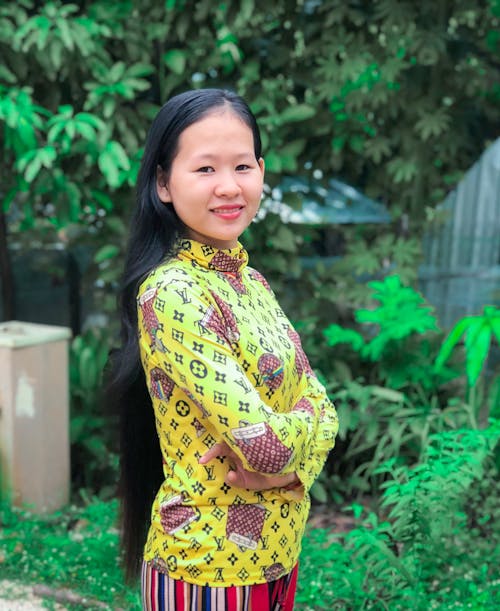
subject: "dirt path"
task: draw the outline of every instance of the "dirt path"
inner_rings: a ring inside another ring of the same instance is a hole
[[[95,610],[102,609],[109,610],[108,605],[97,600],[85,598],[66,588],[52,588],[48,586],[40,584],[32,586],[27,586],[19,583],[6,580],[0,580],[0,611],[45,611],[49,608],[54,611],[66,611],[74,605],[78,604],[90,609]],[[50,602],[50,606],[44,603]]]
[[[47,607],[42,606],[42,600],[34,595],[31,587],[5,580],[0,581],[0,609],[3,611],[46,611]],[[58,607],[62,610],[64,608]]]

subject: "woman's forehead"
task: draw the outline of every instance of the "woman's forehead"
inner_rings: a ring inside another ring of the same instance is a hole
[[[243,155],[249,150],[253,151],[254,144],[252,129],[236,114],[229,110],[225,110],[208,114],[190,125],[180,134],[179,141],[178,153],[188,153],[192,155],[209,157],[216,156],[221,148],[227,149],[231,148],[233,152]]]

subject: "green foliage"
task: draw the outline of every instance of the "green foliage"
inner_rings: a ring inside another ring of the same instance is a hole
[[[405,284],[415,282],[419,247],[418,228],[431,209],[483,149],[498,120],[497,58],[495,7],[485,4],[471,9],[465,0],[455,0],[444,8],[427,0],[418,11],[391,0],[352,7],[341,2],[300,3],[284,0],[271,4],[256,0],[219,4],[207,1],[109,3],[96,0],[83,4],[26,0],[0,6],[0,145],[4,153],[1,186],[2,211],[9,213],[11,234],[25,229],[42,242],[61,240],[69,247],[82,243],[98,253],[84,278],[104,311],[115,311],[114,298],[136,177],[148,125],[161,104],[171,95],[191,87],[222,86],[236,89],[247,98],[261,123],[269,186],[275,186],[285,174],[305,174],[320,170],[327,179],[336,174],[389,205],[396,222],[410,211],[413,225],[407,235],[394,235],[394,228],[345,227],[341,232],[346,256],[332,264],[305,265],[302,256],[315,256],[315,245],[323,242],[325,229],[285,225],[271,215],[251,227],[247,235],[253,263],[268,275],[289,316],[304,325],[305,347],[316,367],[330,377],[320,330],[335,320],[343,322],[352,309],[366,305],[368,294],[365,279],[397,273]]]
[[[287,313],[295,320],[316,371],[326,380],[342,419],[335,463],[316,485],[316,498],[327,499],[346,492],[374,491],[384,475],[377,470],[385,460],[400,454],[410,462],[421,457],[433,431],[477,425],[479,408],[494,414],[500,404],[500,383],[497,379],[463,400],[461,372],[448,356],[458,356],[451,339],[436,366],[441,337],[429,308],[405,285],[415,283],[421,223],[488,143],[499,121],[497,1],[471,7],[468,1],[408,3],[380,0],[371,3],[307,2],[246,0],[238,3],[180,0],[110,3],[99,0],[83,3],[22,1],[0,5],[0,146],[2,150],[1,211],[8,213],[10,231],[23,242],[62,240],[67,246],[90,245],[93,255],[84,288],[99,286],[102,310],[112,311],[132,195],[148,125],[162,103],[171,95],[192,87],[219,86],[234,88],[248,99],[262,126],[268,185],[275,186],[285,174],[305,174],[320,170],[327,179],[335,174],[388,204],[396,223],[410,215],[412,223],[405,235],[396,235],[393,228],[347,227],[337,231],[344,245],[344,257],[331,263],[310,259],[331,234],[331,229],[285,225],[273,215],[251,226],[245,237],[254,265],[268,276]],[[72,346],[72,434],[76,487],[100,488],[113,477],[115,462],[109,433],[115,425],[100,409],[97,391],[107,339],[88,333]],[[468,372],[470,381],[483,368],[487,331],[474,339],[472,333],[465,350],[475,364]],[[365,577],[360,567],[355,582],[347,579],[354,601],[365,601]],[[372,287],[365,280],[377,278],[380,299],[369,309]],[[370,527],[381,539],[387,531],[383,519]],[[396,567],[377,563],[382,576]],[[338,558],[352,565],[350,557],[337,550]],[[371,595],[379,605],[377,583]],[[486,581],[476,573],[478,588]]]
[[[385,491],[381,505],[390,507],[389,518],[399,541],[404,541],[413,553],[420,554],[425,547],[425,554],[438,559],[447,550],[442,541],[456,534],[457,520],[463,528],[465,515],[460,512],[463,508],[464,492],[468,490],[473,482],[478,480],[483,476],[485,458],[490,455],[500,439],[500,429],[497,423],[483,431],[464,429],[444,432],[431,436],[422,463],[408,469],[397,465],[397,461],[393,459],[379,469],[382,473],[390,473],[391,479],[383,484]],[[435,509],[441,507],[443,495],[446,494],[447,508],[446,514]]]
[[[109,337],[103,330],[91,329],[83,334],[74,338],[70,350],[70,375],[71,409],[70,427],[72,482],[75,490],[82,488],[97,491],[104,498],[116,494],[116,480],[118,461],[116,450],[116,414],[106,413],[102,395],[102,381],[104,368],[108,359],[109,345]]]
[[[357,527],[345,534],[330,534],[322,530],[311,531],[305,539],[297,601],[307,609],[434,609],[471,608],[484,610],[495,609],[500,591],[496,577],[499,552],[496,542],[500,532],[500,512],[498,472],[490,467],[493,451],[500,438],[500,429],[497,421],[484,431],[465,429],[441,433],[431,436],[421,463],[413,467],[399,466],[394,459],[380,469],[390,477],[383,486],[382,509],[378,515],[357,505],[351,507],[358,521]],[[390,511],[384,517],[384,508]]]
[[[390,348],[392,342],[405,339],[415,333],[423,334],[428,331],[438,331],[438,326],[430,306],[426,304],[424,298],[412,288],[403,286],[398,276],[388,276],[381,282],[374,281],[367,284],[373,291],[372,297],[379,304],[372,310],[360,309],[356,311],[355,318],[358,323],[377,325],[376,335],[369,342],[365,343],[361,335],[352,330],[345,330],[337,325],[332,325],[324,331],[328,344],[333,346],[339,343],[350,343],[353,348],[361,352],[362,356],[374,361],[380,360],[384,352]]]
[[[499,3],[456,0],[447,3],[376,0],[372,3],[264,1],[226,3],[186,0],[70,3],[22,1],[0,5],[0,81],[1,213],[8,213],[10,233],[28,244],[32,239],[89,245],[94,254],[84,288],[100,286],[102,309],[112,311],[132,195],[147,129],[154,114],[169,96],[195,86],[233,87],[248,99],[262,127],[268,182],[272,188],[287,174],[306,174],[319,169],[327,179],[335,174],[388,204],[396,223],[410,215],[412,223],[404,237],[390,228],[347,227],[338,231],[345,256],[331,263],[310,259],[331,234],[326,228],[290,227],[272,215],[249,229],[246,237],[254,265],[268,275],[287,313],[295,320],[315,368],[327,383],[340,415],[341,429],[333,461],[312,490],[317,499],[339,502],[343,494],[376,493],[385,478],[384,503],[388,516],[371,514],[343,540],[320,530],[305,540],[298,599],[302,609],[362,609],[495,608],[500,594],[493,578],[498,561],[498,451],[477,427],[481,415],[499,415],[500,376],[486,384],[480,376],[494,337],[498,340],[497,310],[489,309],[454,328],[444,345],[430,308],[407,285],[415,282],[421,222],[434,215],[433,207],[481,153],[499,124],[498,35]],[[6,576],[73,586],[114,606],[138,607],[137,593],[124,592],[117,562],[114,504],[93,503],[83,510],[71,509],[46,520],[18,511],[3,510],[0,542]],[[117,465],[112,442],[113,420],[101,410],[98,390],[109,339],[91,330],[75,340],[71,348],[72,440],[75,488],[90,487],[108,496]],[[464,365],[472,392],[464,398],[458,343],[465,332]],[[483,470],[483,458],[488,454],[496,465]]]
[[[374,303],[370,309],[358,309],[353,317],[362,327],[360,331],[335,324],[328,326],[324,332],[327,345],[337,350],[347,346],[348,352],[335,353],[329,390],[338,412],[340,424],[339,437],[341,448],[330,468],[330,477],[323,476],[318,485],[320,489],[317,499],[324,498],[328,489],[342,489],[347,495],[374,492],[382,481],[380,465],[394,457],[409,464],[421,457],[430,435],[435,432],[464,427],[475,428],[490,415],[495,416],[498,410],[498,377],[486,383],[473,394],[467,393],[462,380],[463,370],[458,361],[446,369],[439,354],[450,356],[453,345],[448,338],[444,341],[431,308],[416,291],[401,284],[399,278],[392,276],[381,282],[369,282]],[[495,308],[486,308],[487,317],[467,317],[457,324],[460,334],[452,332],[449,337],[457,341],[471,319],[491,330],[491,320],[495,325],[496,313]],[[482,367],[487,354],[480,357]]]
[[[330,325],[323,331],[328,346],[337,347],[341,344],[347,344],[364,361],[378,364],[378,368],[372,376],[386,382],[389,387],[408,390],[417,385],[429,392],[458,374],[443,368],[436,368],[432,362],[434,346],[442,336],[432,308],[417,291],[410,287],[404,286],[398,276],[388,276],[382,281],[368,282],[367,286],[372,290],[372,304],[370,309],[361,308],[355,311],[354,320],[363,326],[363,334],[354,329],[347,329],[335,324]]]
[[[500,309],[493,306],[485,306],[482,315],[466,317],[457,322],[446,338],[436,359],[436,366],[441,367],[447,360],[463,335],[465,335],[464,347],[465,351],[465,363],[468,382],[471,388],[475,385],[484,367],[494,338],[500,343]]]
[[[371,171],[370,161],[379,168],[375,182],[370,178],[370,187],[383,194],[389,185],[391,200],[397,199],[417,215],[431,199],[443,197],[441,183],[446,175],[462,164],[449,164],[450,156],[463,156],[466,136],[465,98],[460,95],[481,97],[482,102],[495,88],[483,81],[489,70],[495,70],[489,58],[469,55],[464,46],[479,34],[497,30],[491,5],[487,3],[472,8],[465,2],[419,4],[399,3],[389,0],[373,2],[369,13],[363,5],[354,7],[338,2],[320,7],[325,19],[322,32],[315,48],[329,47],[329,61],[320,54],[318,70],[323,77],[322,93],[331,101],[331,109],[337,124],[335,147],[339,166],[359,175],[361,167]],[[485,37],[479,45],[492,52]],[[490,117],[490,110],[481,104],[481,112]],[[362,153],[355,151],[359,139]],[[332,37],[331,26],[336,28]]]
[[[384,198],[397,217],[408,211],[417,224],[426,218],[426,209],[444,197],[450,176],[466,169],[483,149],[498,122],[498,53],[496,4],[492,1],[471,8],[466,0],[455,0],[445,5],[428,0],[418,8],[388,0],[352,6],[339,1],[298,3],[290,0],[269,3],[258,0],[219,4],[208,1],[108,3],[96,0],[84,4],[25,0],[0,6],[0,120],[5,171],[2,181],[3,209],[24,220],[23,227],[38,227],[48,222],[59,228],[75,222],[91,229],[99,212],[105,227],[111,208],[101,207],[105,195],[120,218],[126,218],[146,130],[154,112],[172,93],[198,86],[231,86],[250,101],[262,127],[269,182],[275,185],[283,173],[305,173],[310,169],[320,170],[328,177],[338,173],[373,196]],[[398,249],[397,240],[406,252],[406,240],[385,234],[379,245],[386,254]],[[121,248],[123,236],[113,236]]]
[[[71,347],[70,379],[72,391],[81,401],[87,405],[94,404],[102,386],[102,372],[108,357],[108,348],[105,336],[103,331],[92,329],[81,335],[74,338]]]
[[[404,284],[414,284],[417,278],[417,271],[416,266],[421,257],[421,246],[418,236],[404,237],[385,232],[378,232],[372,235],[365,229],[357,227],[346,233],[346,256],[337,262],[334,267],[335,271],[345,277],[348,271],[353,275],[354,286],[348,285],[349,294],[357,295],[357,299],[351,299],[356,306],[367,297],[367,287],[360,283],[360,279],[364,280],[382,275],[398,275]]]
[[[379,360],[382,354],[393,340],[403,340],[414,333],[423,334],[428,331],[437,331],[438,327],[435,319],[431,312],[431,308],[419,294],[412,288],[403,286],[398,276],[389,276],[382,282],[372,282],[367,285],[374,290],[373,297],[379,304],[376,310],[365,310],[361,309],[356,312],[356,320],[360,323],[366,323],[378,325],[378,332],[375,338],[366,345],[365,353],[366,357],[374,361]]]

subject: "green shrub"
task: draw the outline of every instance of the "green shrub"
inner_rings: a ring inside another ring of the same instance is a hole
[[[381,281],[367,282],[372,291],[372,307],[355,310],[353,326],[330,325],[323,331],[327,345],[334,349],[328,352],[333,361],[328,386],[331,397],[337,408],[340,423],[339,440],[328,470],[329,477],[324,473],[313,491],[318,499],[328,497],[328,489],[340,490],[350,496],[361,493],[374,493],[385,477],[379,469],[382,463],[396,457],[410,466],[420,459],[432,433],[465,427],[476,428],[483,425],[490,414],[494,416],[498,409],[499,378],[487,380],[483,372],[496,330],[498,311],[494,308],[485,308],[484,314],[463,318],[445,340],[431,307],[415,289],[403,285],[397,276],[390,276]],[[470,326],[471,335],[462,348],[456,344],[462,332]],[[475,378],[467,383],[463,370],[475,372]]]
[[[108,358],[110,339],[106,330],[93,328],[74,338],[70,348],[70,385],[71,407],[70,430],[71,450],[72,486],[75,493],[80,489],[86,489],[98,494],[103,498],[108,498],[116,494],[118,463],[116,434],[117,426],[117,415],[106,412],[106,407],[102,397],[103,389],[103,372]]]
[[[416,610],[466,608],[481,610],[496,610],[500,589],[497,567],[500,560],[500,549],[497,544],[500,531],[500,487],[497,470],[490,464],[500,437],[500,424],[496,422],[484,431],[465,429],[440,433],[430,437],[422,462],[414,467],[398,466],[394,459],[380,469],[390,477],[383,486],[380,516],[372,512],[366,513],[360,505],[351,507],[359,521],[357,527],[347,534],[335,534],[320,530],[313,531],[306,537],[301,562],[301,577],[298,599],[305,609],[409,609]]]

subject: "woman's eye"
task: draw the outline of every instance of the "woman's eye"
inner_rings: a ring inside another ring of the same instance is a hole
[[[245,164],[240,164],[242,165],[238,165],[236,168],[237,171],[244,171],[250,169],[250,166]]]
[[[205,166],[198,168],[197,172],[204,173],[210,173],[214,171],[212,167],[208,166]]]

